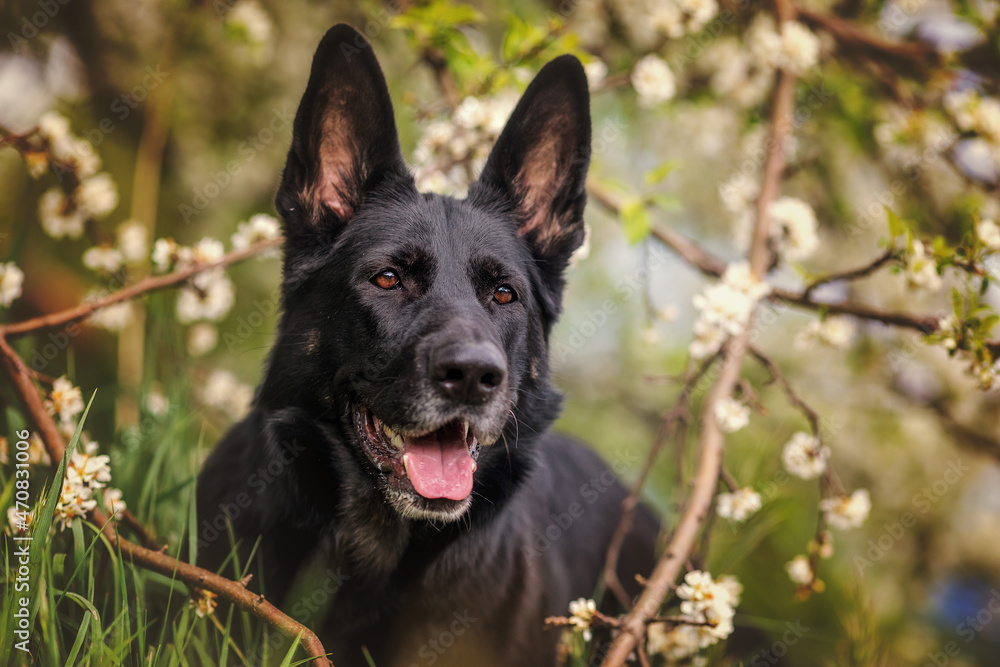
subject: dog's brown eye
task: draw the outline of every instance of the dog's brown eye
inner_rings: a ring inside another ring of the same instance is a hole
[[[498,304],[505,305],[514,301],[516,297],[514,290],[508,285],[501,285],[500,287],[496,288],[493,297]]]
[[[372,278],[372,282],[377,286],[385,290],[391,290],[400,287],[400,280],[396,272],[390,269],[384,269]]]

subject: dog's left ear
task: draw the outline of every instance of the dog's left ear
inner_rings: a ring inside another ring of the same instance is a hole
[[[314,239],[330,235],[349,222],[368,194],[387,178],[409,178],[400,149],[391,101],[384,77],[370,45],[356,30],[344,23],[329,29],[315,52],[308,84],[294,119],[292,144],[276,199],[276,207],[285,219],[289,239],[302,236]]]
[[[561,273],[573,252],[584,240],[583,212],[586,201],[586,177],[590,159],[591,127],[587,80],[581,63],[572,55],[563,55],[546,64],[531,83],[517,105],[490,155],[479,180],[480,184],[504,194],[514,206],[519,221],[519,234],[527,239],[536,255],[548,264],[552,272]]]

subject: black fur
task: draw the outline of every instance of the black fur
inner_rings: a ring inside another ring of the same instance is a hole
[[[281,602],[308,566],[329,574],[317,585],[336,593],[324,622],[310,618],[339,667],[365,664],[361,649],[365,645],[378,665],[553,665],[558,632],[542,628],[545,616],[564,614],[570,600],[593,595],[625,492],[598,457],[579,444],[546,431],[558,414],[560,398],[549,378],[547,340],[561,307],[564,268],[583,238],[583,213],[590,140],[589,98],[583,68],[573,56],[558,57],[542,69],[514,111],[481,176],[465,200],[418,193],[400,152],[388,90],[370,46],[349,26],[332,27],[320,44],[294,126],[294,137],[275,204],[285,221],[284,308],[275,346],[251,413],[218,444],[201,473],[198,489],[200,563],[217,569],[231,548],[224,523],[230,520],[244,558],[260,536],[258,560],[268,596]],[[471,502],[421,496],[362,442],[366,411],[386,423],[420,431],[466,420],[479,452]],[[657,521],[643,508],[621,558],[621,580],[651,569]],[[455,366],[480,373],[483,381],[458,395],[440,369]],[[385,290],[372,280],[388,267],[398,276],[401,285]],[[493,299],[496,288],[509,285],[517,297],[505,305]],[[291,613],[311,617],[312,607],[285,600]]]

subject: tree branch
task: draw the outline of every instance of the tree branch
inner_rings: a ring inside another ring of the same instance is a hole
[[[721,371],[702,407],[698,465],[691,493],[685,510],[665,552],[649,578],[648,583],[637,604],[623,619],[621,631],[613,642],[603,663],[603,667],[622,667],[634,649],[642,650],[647,619],[656,615],[680,574],[684,564],[695,545],[702,525],[710,510],[721,471],[724,436],[714,415],[714,407],[717,402],[731,395],[740,378],[742,363],[749,347],[750,327],[748,323],[739,334],[729,339],[722,347]],[[749,253],[751,271],[759,279],[763,278],[770,260],[768,207],[777,193],[785,164],[784,153],[785,140],[792,126],[795,76],[783,70],[778,73],[770,122],[770,139],[752,244]],[[794,17],[794,9],[787,0],[777,0],[776,6],[779,19],[788,20]]]
[[[69,309],[19,322],[0,326],[0,337],[11,339],[35,331],[67,325],[85,319],[100,309],[156,291],[168,288],[183,282],[195,275],[208,270],[233,264],[247,259],[269,249],[280,247],[284,239],[280,238],[260,242],[242,250],[231,252],[215,262],[199,265],[160,276],[148,277],[133,285],[129,286],[89,303],[84,303]]]

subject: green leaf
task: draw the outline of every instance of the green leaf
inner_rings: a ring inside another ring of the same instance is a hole
[[[632,198],[622,203],[619,214],[626,238],[630,244],[634,244],[644,239],[650,233],[651,225],[648,212],[643,201],[638,198]]]
[[[665,161],[659,165],[645,172],[643,176],[643,181],[645,185],[651,185],[656,184],[662,181],[671,173],[678,168],[679,164],[674,161]]]
[[[894,238],[903,234],[906,230],[906,225],[891,208],[885,207],[887,218],[889,233]]]
[[[661,194],[655,194],[647,198],[648,202],[664,210],[671,211],[681,210],[683,208],[679,199],[673,195]]]
[[[961,321],[963,319],[964,311],[964,306],[962,297],[956,288],[953,288],[951,294],[952,304],[955,316]]]

